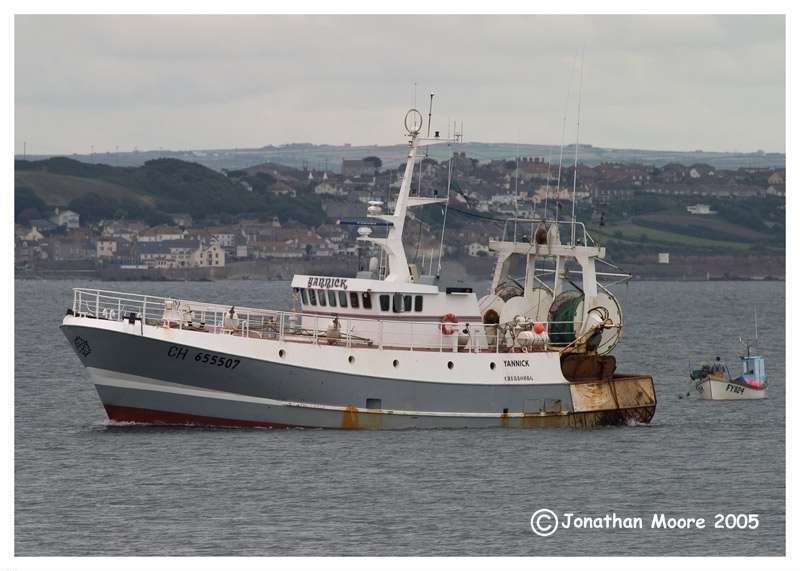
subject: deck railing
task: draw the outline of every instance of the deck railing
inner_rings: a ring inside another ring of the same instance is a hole
[[[536,231],[541,223],[548,227],[555,225],[560,236],[562,227],[565,227],[570,233],[570,240],[575,240],[584,245],[588,246],[597,244],[588,232],[584,223],[579,221],[533,218],[511,217],[505,221],[502,236],[502,241],[525,242],[533,242]]]
[[[386,320],[375,318],[338,317],[321,315],[287,311],[278,311],[95,289],[74,288],[72,314],[79,316],[114,321],[125,321],[140,328],[143,334],[145,325],[252,338],[321,344],[333,344],[360,347],[470,352],[506,352],[510,350],[508,339],[493,325],[476,322],[444,323],[454,332],[445,335],[439,321]],[[559,345],[548,341],[537,345],[533,350],[547,350]]]

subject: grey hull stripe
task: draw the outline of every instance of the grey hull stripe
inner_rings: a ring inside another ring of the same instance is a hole
[[[418,416],[433,416],[493,418],[507,417],[512,418],[526,416],[522,413],[472,413],[417,411],[383,409],[378,410],[354,407],[345,407],[306,403],[282,401],[260,397],[254,397],[214,390],[192,388],[173,383],[96,369],[89,369],[97,387],[108,388],[119,388],[221,400],[264,405],[272,407],[291,407],[329,412],[340,414],[347,412],[357,412],[361,414],[372,414]]]

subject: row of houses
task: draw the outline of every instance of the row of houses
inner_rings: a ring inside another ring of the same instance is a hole
[[[17,262],[21,265],[39,260],[70,261],[93,259],[104,265],[132,265],[156,268],[222,267],[232,260],[345,256],[358,255],[357,246],[345,227],[335,224],[325,224],[313,229],[297,224],[283,225],[276,216],[271,221],[243,220],[234,225],[224,225],[199,228],[186,228],[175,225],[163,225],[151,227],[140,221],[117,220],[103,221],[92,228],[62,229],[50,233],[55,227],[41,231],[35,227],[17,226],[15,234],[17,239]]]
[[[15,263],[19,266],[31,265],[41,261],[68,262],[95,260],[100,264],[135,265],[150,268],[224,267],[226,263],[226,254],[219,244],[213,241],[208,243],[197,239],[179,239],[154,242],[130,240],[122,237],[90,237],[82,228],[63,235],[54,235],[32,240],[25,231],[15,233]]]

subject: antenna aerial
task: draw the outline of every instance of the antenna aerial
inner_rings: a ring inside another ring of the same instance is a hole
[[[757,310],[757,306],[754,306],[754,316],[755,336],[755,343],[757,347],[758,345],[758,325]]]
[[[551,150],[548,150],[547,177],[546,175],[546,191],[544,209],[543,216],[543,220],[547,220],[547,211],[549,196],[549,191],[551,172],[551,164],[552,154]],[[535,220],[536,208],[536,203],[534,200],[534,218]]]
[[[514,196],[515,222],[514,239],[516,242],[516,229],[517,223],[516,218],[520,217],[519,216],[518,211],[518,201],[519,195],[518,196],[519,165],[519,142],[517,142],[516,150],[515,165],[515,175]],[[519,140],[519,133],[518,138]]]
[[[574,75],[576,62],[574,62],[573,69],[570,76],[565,100],[564,111],[562,118],[562,129],[560,146],[559,163],[557,178],[555,195],[556,203],[556,219],[559,219],[559,213],[561,184],[561,177],[563,158],[565,133],[568,108],[572,82]]]
[[[432,112],[433,100],[435,95],[432,91],[430,94],[429,110],[428,117],[427,132],[425,136],[430,137],[431,122]]]
[[[430,96],[428,120],[426,137],[430,138],[431,125],[432,109],[434,96],[435,94],[431,91]],[[429,155],[429,147],[426,147],[426,159]]]
[[[573,180],[572,207],[571,242],[574,247],[576,238],[575,215],[576,189],[578,156],[578,152],[580,137],[580,124],[582,93],[583,69],[584,55],[584,51],[582,48],[581,55],[581,61],[580,72],[579,89],[577,107],[576,130],[576,140],[574,165]]]
[[[441,276],[442,264],[443,243],[446,226],[447,216],[449,205],[449,200],[452,183],[452,152],[451,154],[448,163],[447,190],[443,215],[442,229],[439,247],[436,276],[437,280]]]

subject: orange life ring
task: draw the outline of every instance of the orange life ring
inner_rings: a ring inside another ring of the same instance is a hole
[[[458,323],[458,320],[455,314],[451,313],[446,313],[448,314],[443,315],[440,321],[440,330],[443,335],[451,335],[455,332],[455,328],[446,324],[449,323]]]

